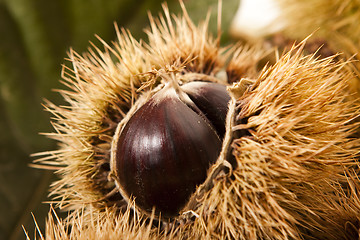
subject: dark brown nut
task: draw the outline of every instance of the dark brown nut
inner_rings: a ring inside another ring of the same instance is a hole
[[[113,162],[112,166],[120,192],[126,200],[134,196],[136,205],[145,212],[150,213],[155,206],[156,213],[166,217],[176,216],[195,190],[197,185],[201,184],[206,178],[209,166],[216,161],[221,150],[222,141],[221,139],[224,134],[227,105],[230,99],[225,86],[217,83],[197,82],[191,82],[182,86],[179,94],[172,86],[166,86],[154,95],[134,113],[122,129],[113,146]]]

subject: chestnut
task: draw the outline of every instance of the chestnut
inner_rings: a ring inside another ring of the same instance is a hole
[[[227,107],[230,97],[226,90],[226,86],[218,83],[202,82],[189,82],[176,90],[171,85],[167,85],[156,93],[140,107],[135,112],[121,128],[117,130],[112,147],[111,166],[116,184],[122,196],[127,200],[134,196],[136,206],[146,213],[151,213],[154,206],[156,215],[160,214],[164,217],[173,217],[179,214],[198,185],[206,179],[208,167],[216,161],[221,150],[222,140],[225,130],[225,122]]]

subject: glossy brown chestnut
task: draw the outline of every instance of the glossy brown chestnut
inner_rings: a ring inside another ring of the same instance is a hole
[[[219,135],[223,136],[227,105],[230,98],[227,93],[225,86],[215,83],[195,84],[185,84],[183,90],[193,102],[187,102],[187,100],[181,100],[178,94],[174,89],[166,87],[158,92],[148,101],[137,110],[123,128],[115,144],[113,170],[116,176],[119,189],[122,195],[126,198],[135,197],[136,206],[147,212],[151,212],[154,206],[157,214],[167,217],[171,217],[178,214],[198,185],[204,181],[210,164],[215,162],[221,150],[222,141]],[[220,128],[220,135],[215,128]]]

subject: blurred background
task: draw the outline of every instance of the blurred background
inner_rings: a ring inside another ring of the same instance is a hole
[[[34,238],[35,225],[31,213],[33,213],[41,229],[44,229],[44,223],[50,206],[42,202],[50,200],[47,197],[49,186],[55,178],[53,172],[28,167],[35,158],[29,155],[39,152],[56,149],[56,142],[38,134],[52,131],[50,121],[51,115],[43,111],[42,103],[47,99],[60,105],[64,101],[52,90],[64,87],[59,83],[61,72],[61,65],[65,63],[66,54],[70,47],[80,53],[85,51],[90,45],[89,40],[101,48],[101,45],[94,35],[96,34],[109,43],[115,39],[114,21],[121,27],[128,28],[137,39],[146,38],[142,30],[148,26],[147,10],[156,16],[161,10],[161,0],[12,0],[0,0],[0,239],[26,239],[22,227],[26,229],[30,238]],[[212,9],[211,31],[216,34],[217,0],[184,0],[185,4],[193,21],[197,22],[205,17],[208,7]],[[224,33],[222,41],[227,42],[231,40],[228,35],[230,24],[239,5],[239,0],[223,0],[222,29]],[[177,0],[168,0],[168,6],[173,13],[180,13],[180,8]]]

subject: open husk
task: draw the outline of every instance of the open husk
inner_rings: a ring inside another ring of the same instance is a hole
[[[134,40],[128,31],[118,29],[118,41],[111,46],[103,42],[105,49],[92,48],[83,56],[71,51],[69,56],[73,69],[64,67],[63,80],[70,90],[59,90],[69,106],[57,106],[48,102],[46,109],[54,114],[53,125],[56,132],[48,135],[59,141],[59,150],[43,153],[44,157],[36,162],[51,168],[56,168],[60,179],[52,185],[51,194],[54,198],[54,207],[68,211],[67,219],[59,219],[53,210],[49,214],[43,239],[260,239],[353,239],[359,236],[360,202],[358,196],[360,187],[358,157],[360,147],[359,140],[354,137],[358,127],[356,119],[360,112],[360,106],[349,96],[348,86],[355,73],[348,69],[349,62],[335,61],[336,56],[320,59],[312,55],[303,55],[303,42],[278,59],[275,64],[258,71],[257,66],[264,53],[261,49],[239,46],[224,48],[219,47],[219,37],[213,38],[207,33],[207,22],[196,27],[189,18],[184,7],[184,16],[172,17],[165,6],[164,15],[156,19],[150,18],[151,26],[148,44]],[[201,76],[205,79],[226,80],[229,85],[228,90],[232,98],[230,102],[222,151],[216,163],[210,168],[206,181],[198,187],[179,216],[171,220],[144,215],[136,210],[136,201],[127,202],[122,199],[109,175],[109,166],[111,142],[118,123],[127,116],[128,112],[140,97],[159,86],[162,74],[174,74],[178,76],[188,76],[186,80]]]

